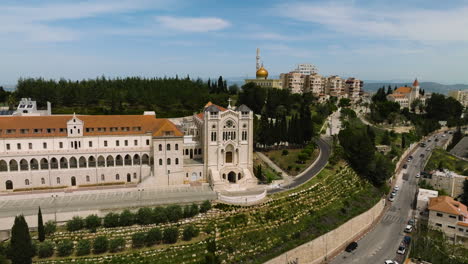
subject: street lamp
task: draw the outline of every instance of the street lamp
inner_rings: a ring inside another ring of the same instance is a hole
[[[57,215],[56,202],[56,198],[59,196],[56,194],[52,194],[51,197],[53,198],[54,210],[54,221],[57,222]]]
[[[145,189],[138,189],[138,195],[139,193],[138,198],[138,202],[142,201],[141,200],[141,197],[142,193],[144,190]]]

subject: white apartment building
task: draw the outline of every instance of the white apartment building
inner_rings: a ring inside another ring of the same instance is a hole
[[[464,107],[468,107],[468,90],[458,90],[454,91],[449,91],[448,95],[453,98],[460,102]]]
[[[49,115],[1,116],[0,121],[0,191],[79,187],[116,184],[136,184],[146,181],[158,186],[176,185],[208,182],[216,188],[233,184],[256,182],[252,174],[253,130],[253,114],[248,107],[244,106],[224,108],[208,103],[202,113],[188,117],[179,127],[168,119],[156,118],[154,112],[147,112],[143,115]]]

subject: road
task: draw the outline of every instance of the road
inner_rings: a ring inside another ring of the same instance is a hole
[[[435,145],[440,146],[448,139],[449,135],[445,137],[441,137],[442,133],[438,134],[439,142],[434,142],[434,136],[431,137],[431,142],[427,143],[427,147],[418,147],[412,155],[414,157],[413,161],[407,163],[409,168],[403,170],[403,177],[399,178],[396,183],[400,188],[395,200],[391,206],[385,213],[382,219],[373,230],[360,240],[358,242],[358,247],[354,252],[350,253],[344,251],[332,260],[330,263],[335,264],[347,264],[352,263],[365,264],[369,263],[376,264],[383,264],[385,260],[392,259],[397,261],[401,264],[404,256],[396,254],[397,249],[402,240],[405,235],[403,231],[408,221],[413,214],[412,205],[414,201],[417,188],[417,179],[415,176],[422,168],[429,154],[428,148],[433,149]],[[425,157],[421,158],[422,153]]]
[[[304,183],[309,180],[320,172],[326,165],[330,156],[331,152],[331,146],[321,138],[320,138],[315,141],[320,150],[320,156],[317,161],[312,167],[308,168],[306,172],[300,177],[295,178],[290,184],[282,186],[281,188],[272,189],[268,190],[268,194],[276,193],[279,192],[294,188]]]

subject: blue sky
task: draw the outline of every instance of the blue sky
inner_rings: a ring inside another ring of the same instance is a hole
[[[431,0],[392,0],[305,1],[177,0],[100,0],[76,1],[42,0],[19,1],[1,0],[0,5],[0,84],[14,84],[19,77],[35,77],[77,79],[90,78],[103,75],[111,77],[138,76],[168,76],[215,77],[221,75],[228,77],[254,76],[255,72],[255,48],[260,47],[263,61],[271,76],[290,71],[298,63],[313,63],[323,75],[337,74],[345,77],[352,76],[366,80],[411,80],[417,77],[422,81],[436,81],[449,84],[458,83],[468,83],[468,0],[435,1]]]

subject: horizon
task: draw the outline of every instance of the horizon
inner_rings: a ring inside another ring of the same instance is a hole
[[[267,5],[259,1],[218,2],[211,0],[203,0],[196,3],[185,0],[142,0],[113,2],[109,0],[97,1],[26,1],[20,4],[6,0],[0,6],[8,14],[1,18],[0,37],[4,40],[0,45],[0,54],[5,62],[0,69],[0,83],[11,85],[21,77],[81,80],[103,75],[111,77],[140,76],[196,76],[205,79],[211,76],[232,76],[225,79],[255,75],[255,50],[260,47],[262,61],[271,75],[289,72],[299,63],[310,63],[317,66],[319,75],[352,76],[362,80],[411,80],[415,78],[446,84],[468,84],[468,76],[462,72],[468,65],[463,54],[468,55],[468,37],[458,33],[468,26],[468,0],[455,0],[446,5],[436,1],[380,1],[376,3],[366,0],[340,1],[287,2],[283,0],[271,1]],[[395,13],[386,10],[403,10]]]

